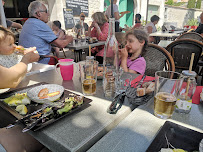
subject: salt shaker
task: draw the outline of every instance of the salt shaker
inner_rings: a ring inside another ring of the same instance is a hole
[[[196,79],[195,81],[196,72],[192,71],[190,72],[187,70],[186,70],[182,71],[182,73],[183,77],[181,83],[180,81],[179,91],[176,104],[175,108],[176,107],[175,111],[179,113],[186,113],[186,114],[190,112],[191,111],[192,103],[192,97],[196,89]]]

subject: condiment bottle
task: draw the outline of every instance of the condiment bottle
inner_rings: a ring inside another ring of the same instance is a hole
[[[176,104],[175,108],[176,107],[175,111],[179,113],[186,113],[186,114],[190,112],[191,111],[192,103],[192,96],[193,96],[196,89],[196,81],[195,76],[196,78],[196,72],[192,71],[190,72],[187,70],[183,70],[185,71],[182,71],[183,78],[182,79],[182,83],[181,81],[180,86],[179,90],[180,88],[178,95]]]

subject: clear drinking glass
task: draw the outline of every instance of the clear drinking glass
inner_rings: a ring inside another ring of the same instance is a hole
[[[126,91],[127,87],[129,87],[129,86],[131,83],[132,79],[132,75],[128,73],[122,73],[124,74],[120,74],[122,75],[120,76],[118,81],[117,84],[116,90],[116,94],[119,94]]]
[[[98,61],[93,61],[93,63],[84,61],[83,61],[79,63],[80,71],[81,80],[82,86],[82,91],[84,95],[92,95],[96,94],[96,87],[97,77],[98,65]]]
[[[182,79],[181,74],[176,72],[168,71],[157,71],[155,74],[155,87],[154,106],[154,112],[155,116],[160,117],[158,118],[166,119],[171,117],[174,110],[177,99],[177,97],[179,90],[180,83]]]

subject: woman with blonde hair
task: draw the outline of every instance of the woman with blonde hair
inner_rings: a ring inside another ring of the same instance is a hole
[[[88,35],[91,37],[95,37],[100,41],[106,41],[106,40],[108,36],[109,22],[108,24],[107,19],[105,15],[103,15],[105,14],[101,12],[97,12],[92,15],[92,17],[93,21],[91,25],[88,29]],[[92,54],[96,56],[96,60],[101,64],[103,63],[104,45],[96,47],[95,46],[92,50]],[[108,54],[107,55],[108,57]]]

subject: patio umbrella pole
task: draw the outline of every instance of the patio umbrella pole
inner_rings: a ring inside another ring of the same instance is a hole
[[[6,20],[4,10],[2,3],[2,0],[0,0],[0,11],[1,17],[0,15],[1,19],[0,17],[1,21],[0,23],[2,23],[0,24],[7,28]]]

